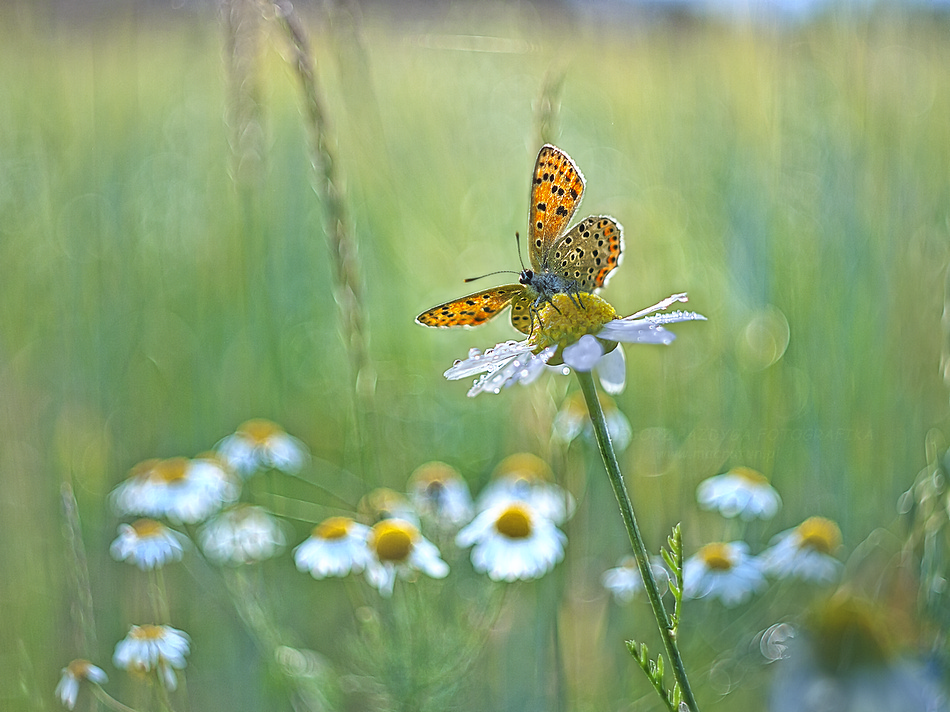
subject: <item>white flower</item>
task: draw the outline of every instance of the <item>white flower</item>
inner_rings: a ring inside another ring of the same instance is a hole
[[[55,693],[64,707],[70,710],[74,709],[77,699],[80,683],[87,680],[100,685],[108,681],[106,674],[102,669],[83,659],[76,659],[69,663],[67,667],[62,669],[62,675],[55,689]]]
[[[582,391],[575,391],[563,404],[554,419],[553,428],[553,435],[565,443],[570,443],[582,433],[589,438],[594,437],[587,406]],[[632,436],[632,429],[629,421],[608,395],[597,393],[605,418],[612,445],[617,452],[622,452],[628,446]],[[617,353],[623,353],[618,348]]]
[[[199,542],[202,550],[208,558],[220,564],[242,565],[263,561],[276,555],[286,543],[279,521],[261,507],[244,504],[239,504],[221,512],[202,526],[198,533]]]
[[[669,345],[675,338],[675,334],[664,329],[664,324],[707,319],[698,313],[678,311],[665,314],[656,314],[674,303],[687,301],[687,295],[683,293],[673,295],[652,306],[627,317],[614,319],[604,324],[595,335],[585,334],[574,343],[563,348],[563,362],[578,371],[586,372],[598,367],[601,382],[608,393],[617,394],[623,390],[625,381],[625,369],[623,355],[613,346],[618,342],[642,344],[654,344]]]
[[[515,383],[528,384],[535,380],[547,365],[557,366],[562,373],[570,373],[570,366],[580,371],[589,371],[597,365],[602,369],[601,380],[608,393],[618,393],[623,390],[625,367],[622,353],[604,358],[605,354],[616,352],[617,342],[664,344],[671,343],[676,336],[663,328],[664,324],[693,320],[705,320],[704,316],[691,312],[676,312],[665,314],[653,314],[679,301],[686,301],[686,294],[674,295],[629,317],[621,318],[609,304],[595,294],[584,294],[581,299],[572,299],[568,294],[556,294],[538,311],[535,330],[523,342],[507,341],[483,352],[477,349],[470,350],[468,359],[457,362],[443,374],[452,381],[484,372],[467,394],[471,397],[483,392],[497,393]]]
[[[308,457],[307,448],[302,442],[286,433],[279,425],[264,419],[252,419],[239,426],[236,432],[222,439],[215,448],[219,455],[226,460],[233,469],[245,478],[262,469],[272,468],[292,474],[300,471]]]
[[[294,558],[297,568],[301,571],[307,571],[316,579],[345,576],[352,572],[359,573],[368,565],[372,557],[368,544],[369,528],[346,517],[331,517],[314,527],[310,537],[294,549]]]
[[[365,574],[369,583],[380,591],[381,595],[388,597],[392,595],[396,577],[410,579],[414,577],[416,572],[421,572],[433,578],[442,579],[449,573],[449,567],[442,559],[437,547],[421,535],[413,523],[398,519],[385,519],[374,525],[369,534],[369,547],[373,555],[368,564]]]
[[[182,670],[186,666],[185,657],[190,651],[190,637],[182,631],[163,625],[150,625],[133,625],[125,638],[116,645],[113,662],[116,667],[132,672],[145,673],[153,671],[160,675],[167,689],[173,691],[177,686],[176,670]]]
[[[379,487],[369,492],[360,499],[357,506],[357,510],[363,520],[373,523],[386,519],[394,518],[408,521],[418,528],[420,524],[418,515],[408,497],[389,488]]]
[[[704,546],[684,563],[684,598],[699,598],[707,596],[720,599],[725,606],[732,607],[743,603],[750,598],[752,594],[762,591],[767,584],[759,562],[748,554],[748,545],[744,542],[736,541],[729,543],[711,543]]]
[[[472,398],[482,392],[500,393],[501,389],[519,383],[526,385],[530,384],[544,371],[544,367],[557,351],[557,345],[551,345],[543,349],[538,354],[533,353],[534,345],[527,340],[520,342],[509,341],[488,349],[484,353],[474,348],[470,350],[468,358],[463,361],[458,361],[443,374],[447,380],[456,380],[481,373],[485,373],[466,394]]]
[[[415,508],[423,514],[431,517],[437,522],[449,527],[457,527],[469,521],[473,514],[473,502],[468,486],[457,470],[442,462],[431,462],[418,467],[410,477],[408,485],[409,496]]]
[[[129,515],[155,517],[165,517],[176,523],[194,523],[205,519],[223,506],[237,500],[240,488],[222,464],[213,458],[198,458],[191,460],[177,457],[164,460],[148,460],[136,466],[125,481],[119,484],[110,495],[114,509],[119,516]]]
[[[873,602],[856,598],[844,588],[810,609],[793,637],[789,638],[780,659],[774,663],[773,683],[768,706],[770,712],[945,712],[950,709],[942,681],[942,665],[936,664],[931,654],[929,662],[904,653],[894,642],[907,637],[906,618]]]
[[[118,561],[126,561],[137,566],[142,570],[159,569],[167,563],[178,561],[182,558],[185,536],[152,519],[142,518],[130,524],[119,524],[119,535],[110,548],[111,555]]]
[[[774,537],[769,548],[759,556],[765,573],[778,578],[786,578],[793,577],[817,583],[830,583],[836,580],[842,568],[842,563],[832,555],[841,546],[841,534],[836,522],[820,517],[811,517],[797,527],[782,532]]]
[[[760,473],[748,467],[736,467],[726,473],[708,478],[700,483],[697,489],[697,500],[703,509],[717,509],[724,517],[732,518],[738,515],[747,521],[757,517],[764,520],[771,519],[776,513],[781,505],[781,499],[778,493]]]
[[[618,603],[628,603],[640,592],[644,590],[644,583],[636,559],[631,556],[625,556],[619,563],[617,567],[607,570],[602,576],[601,580],[604,587],[611,592]],[[651,570],[661,593],[668,589],[669,574],[659,559],[655,559],[650,562]]]
[[[477,506],[479,511],[516,501],[525,501],[541,516],[558,524],[565,522],[572,516],[575,508],[575,500],[570,493],[551,481],[553,475],[548,464],[538,457],[530,453],[517,453],[506,458],[496,467],[491,481],[480,493]]]
[[[458,533],[455,543],[460,547],[472,546],[471,559],[476,571],[486,573],[492,580],[509,582],[539,578],[552,569],[563,557],[567,538],[550,520],[540,515],[526,502],[506,502],[484,511]]]

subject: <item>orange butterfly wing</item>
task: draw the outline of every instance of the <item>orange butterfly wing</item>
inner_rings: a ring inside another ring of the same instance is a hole
[[[441,328],[460,326],[476,327],[495,317],[517,296],[524,293],[526,289],[524,285],[516,284],[486,289],[434,307],[420,314],[416,319],[417,323],[427,326]]]
[[[585,185],[584,177],[571,158],[564,151],[547,143],[540,150],[533,173],[530,194],[528,232],[529,236],[528,245],[530,259],[533,269],[537,272],[548,268],[548,253],[565,231],[581,201]]]

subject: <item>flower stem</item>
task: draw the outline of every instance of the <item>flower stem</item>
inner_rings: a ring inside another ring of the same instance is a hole
[[[629,537],[644,584],[675,679],[678,684],[685,703],[691,712],[699,712],[674,635],[669,616],[662,602],[661,597],[649,560],[647,550],[638,526],[635,514],[609,435],[605,418],[591,372],[578,372],[577,376],[586,400],[595,435],[603,458],[608,477],[619,505],[622,518]]]

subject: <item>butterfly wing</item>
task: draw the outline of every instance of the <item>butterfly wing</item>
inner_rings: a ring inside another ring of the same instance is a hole
[[[525,334],[530,334],[532,330],[532,321],[534,302],[537,297],[533,289],[523,288],[521,293],[513,296],[511,300],[511,323],[513,327]]]
[[[528,231],[528,248],[531,265],[535,271],[543,270],[549,261],[547,253],[563,234],[581,201],[585,184],[583,176],[573,161],[564,151],[547,143],[540,150],[533,173],[530,195]]]
[[[460,326],[477,326],[493,318],[526,289],[522,284],[496,287],[474,293],[429,309],[418,316],[415,322],[427,326],[441,328]]]
[[[580,291],[591,292],[604,286],[613,271],[621,263],[623,246],[623,227],[615,220],[607,216],[591,216],[578,223],[560,240],[555,243],[549,256],[550,262],[547,267],[569,283],[574,282]]]

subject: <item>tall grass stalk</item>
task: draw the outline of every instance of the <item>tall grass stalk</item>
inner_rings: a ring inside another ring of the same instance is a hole
[[[675,635],[675,629],[663,604],[660,592],[650,564],[648,552],[639,529],[634,510],[610,438],[605,418],[591,373],[578,371],[577,374],[588,408],[595,436],[603,458],[608,477],[620,508],[621,515],[631,543],[638,566],[671,667],[674,678],[679,687],[684,702],[691,712],[698,712],[699,709],[690,686]]]
[[[376,410],[374,406],[376,373],[369,357],[369,337],[364,308],[364,293],[357,244],[350,225],[343,184],[330,135],[328,117],[317,86],[313,56],[303,24],[292,3],[287,0],[273,0],[277,19],[293,49],[292,64],[301,90],[315,181],[314,186],[323,207],[325,230],[333,271],[333,287],[340,320],[341,333],[349,360],[356,399],[354,418],[364,475],[379,471],[374,462],[366,461],[377,450],[365,446]]]

